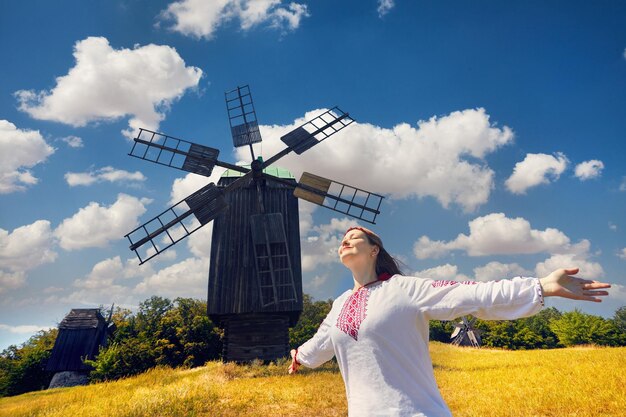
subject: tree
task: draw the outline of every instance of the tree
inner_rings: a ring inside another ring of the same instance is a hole
[[[156,366],[169,366],[173,367],[186,366],[191,367],[203,365],[207,360],[219,358],[221,350],[221,332],[215,327],[206,314],[206,302],[187,298],[178,298],[173,301],[155,296],[141,303],[138,312],[134,315],[127,311],[117,310],[113,318],[118,330],[110,345],[101,350],[97,358],[87,362],[94,368],[89,377],[94,381],[111,380],[140,373]]]
[[[327,314],[329,313],[332,306],[332,300],[322,301],[313,301],[313,298],[307,294],[303,294],[303,310],[297,324],[289,330],[290,346],[293,350],[314,336]]]
[[[58,331],[55,328],[50,330],[40,331],[19,347],[13,345],[4,350],[0,355],[0,396],[5,396],[16,395],[35,390],[47,388],[53,374],[44,370],[46,360],[48,359],[55,342]]]
[[[451,343],[451,335],[455,328],[454,322],[450,321],[434,320],[429,321],[429,339],[433,341],[437,341],[445,343]]]
[[[575,311],[563,313],[561,317],[551,321],[550,327],[558,337],[561,343],[566,346],[570,346],[584,344],[592,344],[614,346],[618,345],[618,332],[613,321],[605,319],[601,317],[584,313],[577,309]]]
[[[561,313],[554,307],[550,307],[543,310],[533,316],[517,320],[516,321],[518,331],[522,331],[524,328],[528,328],[536,337],[533,347],[532,342],[527,338],[523,344],[523,348],[554,348],[559,346],[558,338],[554,332],[550,329],[550,322],[561,317]]]

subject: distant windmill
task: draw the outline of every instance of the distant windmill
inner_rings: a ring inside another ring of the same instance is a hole
[[[93,368],[83,363],[84,358],[93,360],[97,355],[101,347],[106,345],[108,337],[115,331],[115,325],[111,323],[113,309],[112,305],[108,319],[104,318],[99,309],[72,309],[59,325],[59,331],[51,355],[46,364],[46,370],[55,373],[50,384],[49,388],[83,385],[88,383],[88,373]]]
[[[451,343],[457,346],[465,346],[480,347],[481,341],[480,335],[481,331],[474,328],[475,317],[468,318],[464,316],[455,326],[456,327],[451,336],[452,341]]]
[[[305,172],[298,182],[286,171],[271,165],[292,151],[299,155],[355,121],[338,107],[328,110],[281,137],[287,147],[268,159],[255,158],[253,144],[262,140],[249,87],[243,86],[224,93],[234,147],[250,146],[251,166],[238,166],[217,160],[219,150],[141,128],[129,155],[145,160],[209,177],[215,165],[228,168],[216,186],[212,182],[126,235],[141,264],[145,262],[213,220],[214,224],[208,287],[207,307],[209,316],[225,330],[224,360],[247,361],[253,359],[271,360],[288,355],[288,327],[295,325],[302,309],[302,291],[299,225],[297,197],[374,224],[383,196]]]

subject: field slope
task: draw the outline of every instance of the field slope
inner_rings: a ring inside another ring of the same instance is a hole
[[[32,393],[0,400],[0,416],[93,417],[176,416],[345,416],[347,412],[342,379],[333,365],[291,376],[285,374],[287,362],[268,366],[259,365],[241,366],[211,362],[204,367],[187,370],[156,369],[139,376],[115,382]],[[455,416],[578,416],[626,416],[626,348],[578,348],[513,352],[483,349],[460,348],[432,342],[431,351],[437,380],[443,395]]]

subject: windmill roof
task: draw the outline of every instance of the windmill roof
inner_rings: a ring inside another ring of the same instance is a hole
[[[101,314],[99,309],[72,309],[70,313],[63,319],[59,326],[59,329],[80,329],[97,328],[100,324],[106,321]]]
[[[262,171],[265,173],[279,178],[290,179],[296,179],[287,169],[281,167],[275,166],[269,166]],[[238,177],[242,177],[244,174],[238,171],[228,169],[222,174],[221,178]],[[241,165],[246,168],[250,168],[250,165]]]

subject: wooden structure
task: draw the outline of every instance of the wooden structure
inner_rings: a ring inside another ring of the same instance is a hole
[[[475,328],[474,327],[475,317],[468,318],[466,317],[462,317],[460,322],[456,323],[455,328],[451,336],[452,344],[458,346],[465,346],[480,347],[481,343],[480,330]]]
[[[295,325],[302,307],[302,290],[297,197],[374,224],[383,196],[305,172],[297,183],[291,175],[284,175],[273,164],[290,152],[300,154],[355,122],[348,114],[337,107],[325,111],[280,138],[287,147],[266,160],[255,157],[252,145],[262,140],[249,86],[244,86],[224,93],[234,147],[249,147],[252,162],[246,167],[218,161],[219,150],[141,128],[129,155],[151,162],[210,177],[215,165],[227,168],[227,173],[218,184],[208,184],[126,235],[141,264],[167,249],[209,222],[215,221],[207,302],[209,315],[225,329],[226,343],[224,359],[238,361],[255,359],[272,360],[286,355],[288,350],[288,327]]]
[[[267,212],[282,214],[273,218],[282,222],[282,226],[271,226],[270,230],[284,230],[285,237],[276,236],[270,246],[275,283],[268,272],[270,261],[265,246],[265,238],[255,222],[259,214],[257,187],[241,187],[225,197],[231,209],[228,213],[215,219],[212,239],[211,256],[208,285],[207,310],[212,321],[224,329],[224,344],[223,358],[227,360],[246,361],[255,359],[270,360],[288,355],[288,328],[295,325],[302,309],[302,285],[298,202],[291,187],[268,178],[261,187],[264,207]],[[292,182],[296,186],[296,180],[288,171],[278,168],[267,168],[264,173]],[[222,176],[217,187],[226,187],[242,176],[239,172],[227,170]],[[240,236],[241,240],[233,239],[232,236]],[[261,260],[260,265],[254,260]],[[267,271],[260,274],[256,271]]]
[[[81,375],[85,376],[91,369],[82,359],[88,359],[92,360],[96,357],[101,346],[106,345],[107,339],[115,329],[113,325],[109,325],[107,321],[102,315],[99,309],[72,309],[59,325],[59,331],[51,355],[46,364],[46,371],[58,373],[69,372],[74,374],[76,380],[82,380]]]

